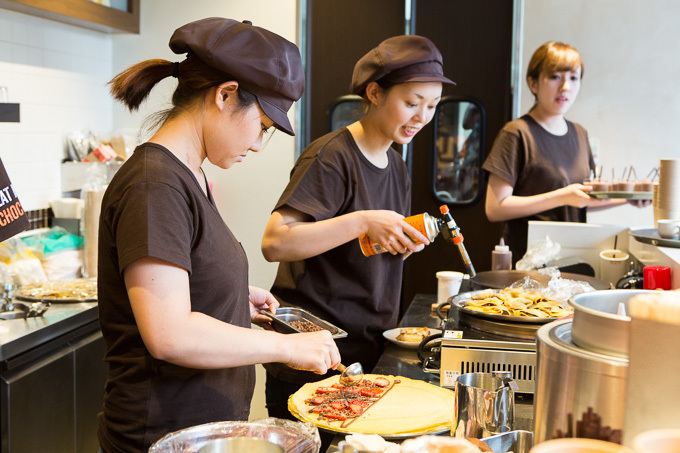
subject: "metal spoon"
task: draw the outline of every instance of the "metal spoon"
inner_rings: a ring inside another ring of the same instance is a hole
[[[364,373],[362,365],[358,362],[356,362],[347,367],[345,365],[341,364],[338,365],[337,370],[341,372],[341,375],[339,381],[342,384],[346,386],[350,386],[358,384],[363,379]]]

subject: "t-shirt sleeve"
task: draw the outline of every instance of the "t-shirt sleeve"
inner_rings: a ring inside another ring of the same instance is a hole
[[[341,209],[348,197],[348,193],[351,189],[347,182],[347,178],[338,167],[337,163],[322,159],[316,156],[300,162],[293,171],[290,182],[276,205],[275,210],[285,206],[289,206],[311,216],[316,222],[334,217]]]
[[[496,175],[514,187],[523,166],[524,151],[523,150],[524,146],[522,142],[520,134],[516,131],[504,129],[500,131],[482,168],[488,172]]]
[[[141,258],[150,257],[162,260],[187,270],[191,274],[191,260],[190,255],[192,240],[193,218],[186,198],[175,189],[163,183],[148,183],[134,186],[128,189],[119,202],[114,220],[119,267],[121,274],[128,265]]]

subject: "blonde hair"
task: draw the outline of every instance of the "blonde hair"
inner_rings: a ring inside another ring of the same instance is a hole
[[[552,72],[573,71],[580,67],[581,69],[581,78],[583,78],[584,70],[583,62],[580,53],[572,46],[563,42],[549,41],[540,46],[534,53],[529,63],[527,71],[527,83],[529,83],[530,79],[537,80],[542,72]]]

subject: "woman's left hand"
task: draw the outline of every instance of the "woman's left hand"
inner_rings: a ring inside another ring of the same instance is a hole
[[[256,324],[263,326],[270,326],[270,319],[264,315],[260,314],[260,311],[264,309],[268,309],[274,314],[279,306],[279,303],[270,292],[258,287],[249,286],[249,297],[251,317],[251,321]]]

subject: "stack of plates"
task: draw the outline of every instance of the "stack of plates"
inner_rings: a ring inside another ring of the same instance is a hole
[[[661,159],[659,171],[659,180],[658,189],[655,185],[654,196],[654,217],[655,227],[659,219],[680,219],[680,159]]]

